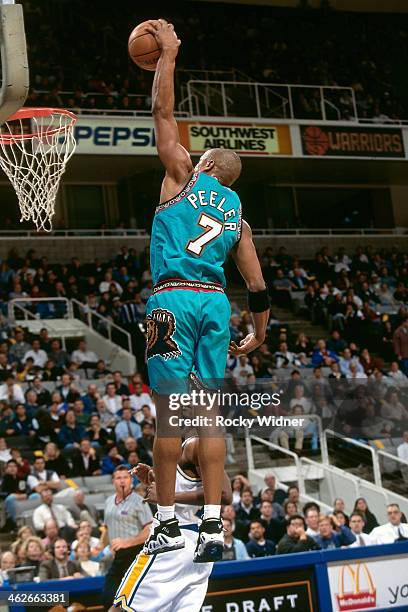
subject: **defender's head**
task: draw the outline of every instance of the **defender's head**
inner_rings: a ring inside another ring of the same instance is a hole
[[[241,174],[242,164],[239,156],[234,151],[220,148],[208,149],[201,157],[195,168],[195,172],[204,172],[217,178],[222,185],[231,186]]]

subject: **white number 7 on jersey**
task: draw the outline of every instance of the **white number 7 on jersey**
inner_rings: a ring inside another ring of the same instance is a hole
[[[216,219],[204,213],[202,213],[197,223],[201,227],[205,228],[204,233],[200,234],[196,239],[189,241],[186,247],[187,251],[199,256],[202,254],[204,247],[216,238],[223,232],[223,223]]]

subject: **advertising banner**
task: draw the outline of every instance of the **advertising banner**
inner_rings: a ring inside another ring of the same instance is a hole
[[[289,127],[284,125],[278,126],[266,124],[262,125],[239,123],[197,123],[180,119],[178,123],[181,142],[192,154],[200,154],[210,148],[220,147],[234,149],[241,155],[262,156],[285,155],[292,155],[292,150]],[[153,120],[150,118],[101,116],[97,117],[88,117],[84,115],[78,117],[74,130],[74,134],[77,141],[77,154],[157,155]]]
[[[179,121],[179,127],[182,143],[191,153],[200,154],[208,149],[221,147],[234,150],[241,155],[248,156],[292,156],[292,150],[289,127],[285,125],[246,123],[195,122],[189,121]]]
[[[88,117],[82,114],[77,120],[74,130],[77,146],[76,154],[128,155],[157,155],[153,120],[149,118],[100,116],[101,117]]]
[[[350,126],[337,126],[333,125],[325,126],[307,125],[301,127],[302,152],[306,156],[373,158],[405,159],[405,153],[402,129],[396,128],[385,128]]]
[[[408,606],[408,565],[406,556],[397,556],[392,558],[374,558],[361,561],[351,561],[340,563],[328,564],[328,571],[333,612],[347,612],[378,609],[383,608],[388,609]]]
[[[264,612],[269,611],[290,612],[318,612],[313,579],[313,569],[294,570],[289,573],[273,573],[257,575],[246,575],[244,581],[241,577],[218,580],[210,579],[209,588],[201,612]]]

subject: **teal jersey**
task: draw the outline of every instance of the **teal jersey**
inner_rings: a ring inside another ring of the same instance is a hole
[[[229,251],[240,238],[241,232],[241,205],[238,195],[229,188],[220,184],[217,179],[204,173],[194,173],[185,188],[175,197],[157,207],[153,223],[151,239],[151,271],[154,284],[164,280],[175,279],[194,280],[219,283],[225,287],[225,280],[223,265]]]

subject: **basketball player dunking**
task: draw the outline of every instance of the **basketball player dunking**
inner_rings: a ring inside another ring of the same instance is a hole
[[[197,437],[190,437],[185,440],[182,446],[182,453],[176,472],[175,515],[179,522],[180,529],[185,537],[185,547],[169,555],[156,555],[150,556],[140,553],[124,576],[116,594],[114,605],[128,612],[174,612],[178,611],[199,612],[207,590],[208,580],[212,570],[212,563],[198,564],[193,563],[199,521],[197,514],[203,503],[204,497],[198,460],[199,441]],[[145,464],[139,464],[132,470],[142,482],[148,486],[146,501],[157,503],[157,490],[155,484],[155,471]],[[222,503],[227,504],[231,503],[232,497],[231,485],[227,474],[223,472]]]
[[[149,22],[147,28],[155,37],[162,51],[157,66],[152,89],[153,113],[158,153],[166,171],[162,185],[160,203],[156,209],[151,238],[151,270],[155,290],[147,305],[148,344],[146,353],[151,388],[157,392],[161,381],[187,380],[192,372],[201,380],[223,380],[228,350],[235,355],[247,353],[257,348],[264,341],[269,312],[269,303],[264,281],[248,224],[241,221],[241,205],[238,195],[229,188],[241,174],[241,160],[234,151],[214,148],[205,152],[194,169],[189,154],[180,143],[178,128],[174,116],[174,82],[175,62],[180,42],[172,25],[162,19]],[[174,513],[176,468],[181,452],[181,437],[155,437],[154,462],[158,507],[150,536],[144,547],[145,554],[154,554],[184,547],[185,542]],[[198,456],[204,491],[205,505],[194,558],[195,562],[215,561],[222,557],[223,539],[222,524],[220,520],[222,479],[224,469],[225,443],[223,437],[200,436]],[[229,328],[230,306],[224,291],[225,279],[222,266],[230,250],[248,289],[248,304],[253,317],[254,331],[241,341],[239,346],[230,342]]]

